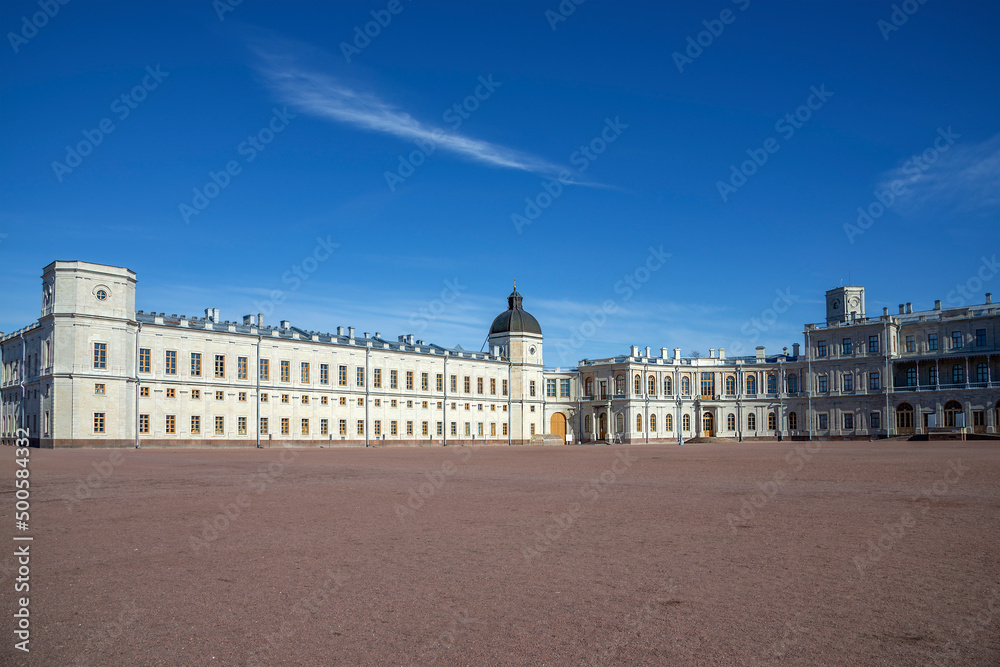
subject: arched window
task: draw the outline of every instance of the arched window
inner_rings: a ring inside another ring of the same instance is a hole
[[[963,412],[961,405],[956,401],[949,401],[944,405],[945,415],[945,427],[955,427],[957,422],[957,416]]]
[[[977,366],[977,376],[976,383],[986,383],[988,380],[988,367],[987,363],[979,363]]]
[[[642,386],[641,377],[638,373],[634,377],[634,392],[637,396],[642,394]]]
[[[788,416],[789,430],[797,430],[797,414],[794,412],[790,412]]]
[[[621,413],[617,413],[615,421],[616,433],[624,433],[624,415]]]
[[[768,414],[767,420],[768,428],[770,430],[777,430],[776,413],[772,412]]]
[[[663,382],[664,392],[665,395],[672,395],[672,379],[669,377],[665,377]]]
[[[756,431],[756,415],[753,413],[749,413],[747,416],[747,427],[749,431]]]
[[[665,431],[670,432],[673,430],[672,415],[668,414],[664,416],[664,427]],[[1000,404],[998,404],[998,412],[1000,412]]]
[[[625,380],[623,376],[619,375],[615,378],[615,393],[620,395],[625,393]]]
[[[656,380],[654,375],[648,375],[648,391],[649,395],[656,395]]]
[[[916,386],[917,382],[917,371],[916,367],[906,368],[906,386]]]
[[[649,416],[650,430],[652,432],[656,432],[656,428],[657,424],[656,416],[657,415],[653,414]]]
[[[636,418],[636,430],[641,433],[642,431],[642,415],[637,413]]]
[[[591,433],[592,426],[591,417],[590,415],[586,415],[584,421],[584,429],[587,434]]]
[[[954,364],[952,371],[952,384],[960,384],[964,383],[964,366],[960,364]]]
[[[732,396],[736,394],[736,380],[734,376],[727,376],[725,380],[725,391],[728,396]]]
[[[690,379],[686,376],[681,378],[681,395],[690,395]]]
[[[686,414],[682,416],[682,426],[684,431],[690,431],[691,426],[691,422],[690,415]]]
[[[585,380],[585,392],[584,392],[586,396],[593,396],[594,394],[593,390],[594,386],[594,382],[592,377],[587,377]]]
[[[788,393],[798,393],[798,379],[796,374],[790,374],[787,379],[788,389]]]
[[[776,376],[770,373],[767,377],[767,394],[773,394],[777,393],[776,384]]]
[[[748,375],[746,378],[746,393],[754,396],[757,392],[756,385],[756,377],[752,375]]]
[[[731,413],[727,417],[727,430],[731,431],[735,431],[736,427],[736,421],[735,414]]]

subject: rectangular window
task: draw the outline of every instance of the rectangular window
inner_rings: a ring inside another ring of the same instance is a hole
[[[536,424],[532,423],[530,425],[530,435],[535,435],[535,425]]]
[[[843,390],[846,392],[853,391],[853,374],[845,374],[843,377]]]
[[[444,383],[444,378],[443,374],[438,373],[436,376],[436,391],[441,392],[443,391]]]
[[[938,350],[938,334],[934,333],[928,335],[928,350],[933,351]]]
[[[825,341],[819,341],[817,344],[817,357],[827,357],[827,345]]]
[[[149,387],[141,387],[140,390],[140,397],[149,397],[150,393]]]
[[[288,394],[282,394],[281,397],[281,403],[288,404],[290,401],[290,395]]]
[[[139,372],[147,373],[151,372],[151,348],[140,348],[139,361]]]
[[[502,393],[503,397],[508,395],[508,381],[506,380],[502,380]]]
[[[428,436],[429,434],[429,422],[425,421],[424,420],[421,424],[421,431],[423,436]]]
[[[875,391],[880,389],[880,374],[877,372],[869,372],[869,390]]]
[[[390,423],[390,435],[393,436],[397,436],[398,434],[398,430],[397,421],[393,420]]]
[[[150,431],[150,418],[149,414],[140,414],[139,419],[139,432],[147,435]]]
[[[871,430],[876,430],[880,429],[880,412],[872,412],[869,416],[869,422]]]
[[[265,403],[263,402],[268,402],[268,393],[264,392],[262,392],[260,396],[260,402]]]
[[[414,386],[414,375],[412,371],[406,371],[405,375],[406,385],[405,383],[406,390],[413,390]]]
[[[490,378],[490,394],[492,395],[496,395],[497,387],[496,378]]]
[[[364,367],[357,367],[356,372],[356,386],[361,387],[365,387],[365,371]]]
[[[94,433],[105,433],[105,413],[94,413]]]
[[[477,393],[481,395],[484,393],[484,381],[482,377],[478,377],[480,378],[477,378]]]
[[[192,416],[191,421],[190,432],[193,434],[200,434],[200,416]]]
[[[329,364],[320,364],[320,384],[326,385],[329,384]]]
[[[165,433],[170,434],[176,433],[176,415],[165,415]]]
[[[842,341],[842,355],[848,355],[852,354],[852,338],[844,338]]]
[[[502,425],[502,435],[507,437],[508,433],[508,425],[505,421]]]
[[[828,429],[828,414],[819,414],[818,417],[819,429],[824,430]]]
[[[374,388],[382,388],[382,371],[379,367],[375,369],[373,369],[373,375],[372,379]]]
[[[102,383],[96,383],[95,386],[95,395],[105,395],[106,391],[106,385]]]
[[[280,363],[280,382],[290,382],[290,362],[283,359]]]
[[[305,405],[309,404],[309,396],[307,395],[302,395],[301,398],[301,404]]]
[[[340,436],[347,436],[347,419],[340,419],[338,424],[339,432]]]
[[[935,387],[938,383],[938,368],[935,366],[929,368],[929,384]]]
[[[247,435],[247,417],[238,417],[238,435]]]
[[[309,419],[303,418],[301,421],[301,435],[309,435]]]
[[[429,391],[429,373],[425,372],[421,372],[421,391]]]
[[[329,419],[321,419],[320,426],[320,435],[329,435]]]
[[[477,435],[479,436],[483,436],[484,434],[484,425],[482,422],[478,422],[480,423],[477,423]]]
[[[225,435],[225,418],[222,416],[215,416],[215,435]]]
[[[471,376],[464,376],[464,381],[463,385],[465,393],[471,393]]]
[[[877,354],[879,351],[879,343],[877,335],[870,335],[868,343],[868,354]]]
[[[96,369],[107,369],[107,343],[94,343],[93,367]]]
[[[464,425],[464,432],[465,436],[470,436],[471,434],[471,425],[469,422],[465,422]]]
[[[323,405],[327,405],[328,403],[328,397],[326,396],[322,396],[321,399],[321,404]]]
[[[457,436],[458,431],[457,430],[457,422],[451,422],[450,425],[450,432],[452,436]]]
[[[982,347],[986,345],[986,329],[976,329],[976,346]]]
[[[289,435],[290,431],[290,418],[281,418],[280,423],[280,431],[281,435]]]
[[[496,423],[491,423],[490,426],[490,436],[496,436]]]
[[[450,390],[453,394],[457,392],[457,376],[451,374],[450,379]]]
[[[244,391],[238,393],[238,400],[241,401],[245,402],[247,399],[247,393]]]
[[[224,391],[217,391],[216,390],[215,395],[216,400],[224,400]]]
[[[364,420],[357,420],[356,429],[357,435],[361,436],[365,435]]]
[[[905,337],[905,352],[915,352],[915,336],[910,335]]]
[[[963,344],[963,337],[962,332],[958,331],[953,331],[951,335],[951,345],[953,349],[958,349],[962,348]]]
[[[818,392],[828,392],[828,376],[824,375],[820,375],[818,378]]]
[[[300,362],[300,382],[303,384],[308,384],[310,380],[310,364],[307,362]]]
[[[248,357],[242,356],[238,358],[238,380],[244,380],[248,379]]]
[[[268,435],[268,418],[263,417],[260,418],[260,422],[259,426],[260,434],[264,435]]]
[[[190,353],[190,375],[193,377],[201,377],[202,373],[202,357],[201,353]]]
[[[340,365],[338,368],[338,382],[340,386],[347,386],[347,365]]]
[[[413,426],[413,421],[407,421],[406,424],[406,435],[411,437],[414,433]]]
[[[358,398],[357,400],[357,404],[359,407],[363,407],[364,405],[364,398]]]
[[[215,378],[225,378],[225,355],[215,355]]]
[[[569,379],[560,379],[560,397],[565,398],[570,397],[571,393],[570,394],[571,383]]]
[[[339,405],[344,406],[346,406],[347,405],[346,398],[347,397],[339,397]]]
[[[390,389],[398,389],[398,370],[390,370]]]
[[[529,381],[529,396],[531,397],[535,397],[536,395],[536,383],[534,380],[530,380],[532,381]]]
[[[436,425],[436,433],[438,437],[443,436],[444,431],[443,428],[443,422],[437,422]]]
[[[546,397],[556,397],[556,379],[546,379]]]
[[[176,392],[175,388],[167,388],[165,391],[165,397],[171,399],[175,398],[175,392]]]
[[[269,359],[259,359],[259,379],[262,381],[269,381]]]
[[[191,392],[191,399],[196,400],[200,399],[201,395],[201,391],[198,389],[192,389]]]
[[[854,430],[854,414],[847,413],[843,415],[843,429],[848,430]]]

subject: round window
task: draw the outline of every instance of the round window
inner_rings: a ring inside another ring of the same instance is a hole
[[[532,355],[534,355],[536,351],[536,349],[534,346],[530,346],[532,347],[529,347],[529,353]]]
[[[107,299],[108,295],[107,291],[103,289],[100,289],[95,292],[96,297],[99,301],[103,301]]]

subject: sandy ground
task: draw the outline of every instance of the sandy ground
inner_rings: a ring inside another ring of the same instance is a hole
[[[0,663],[43,665],[383,665],[742,664],[1000,665],[1000,447],[986,443],[828,442],[695,445],[282,450],[30,450],[31,511],[29,531],[14,528],[14,449],[0,449],[1,515],[8,542],[0,562],[4,627]],[[14,535],[34,536],[30,546],[30,654],[14,650],[15,574]]]

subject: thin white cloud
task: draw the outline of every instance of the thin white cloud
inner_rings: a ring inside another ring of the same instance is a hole
[[[283,101],[310,115],[411,141],[432,142],[434,147],[489,166],[518,170],[550,177],[558,175],[564,168],[532,155],[422,122],[403,111],[371,94],[352,89],[329,75],[301,68],[287,58],[263,55],[264,66],[260,72]]]
[[[956,142],[942,151],[933,146],[884,175],[878,191],[885,191],[895,184],[906,189],[895,201],[901,213],[912,213],[922,209],[930,209],[934,212],[945,209],[970,213],[994,213],[1000,210],[1000,133],[982,142]],[[937,153],[936,160],[929,163],[923,156],[932,156]]]

